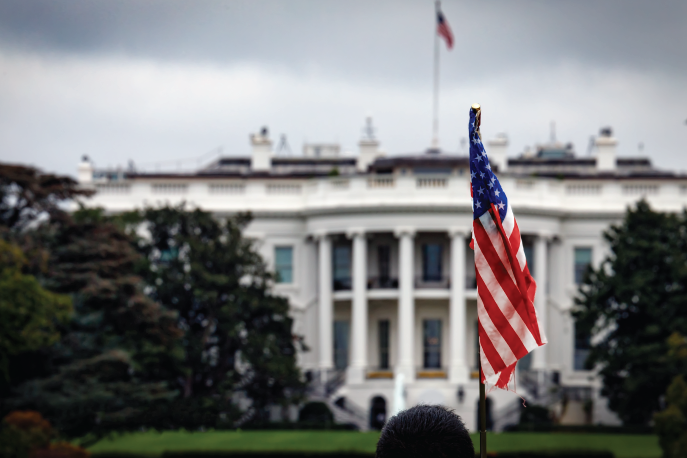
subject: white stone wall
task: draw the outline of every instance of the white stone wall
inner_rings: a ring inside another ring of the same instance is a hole
[[[100,191],[87,203],[115,213],[165,202],[176,203],[184,202],[223,215],[250,210],[255,217],[245,234],[252,237],[268,265],[274,267],[274,247],[284,245],[293,246],[294,272],[293,283],[275,285],[274,293],[286,296],[291,303],[295,332],[303,336],[310,351],[297,355],[303,370],[331,368],[333,333],[324,313],[329,313],[332,320],[349,320],[352,334],[357,329],[352,320],[356,306],[365,313],[356,315],[361,331],[350,337],[349,358],[357,351],[359,366],[339,393],[366,411],[373,396],[380,395],[386,399],[388,413],[393,409],[393,380],[365,378],[366,369],[379,367],[377,324],[380,319],[390,319],[390,364],[393,370],[405,353],[412,366],[395,368],[407,372],[407,405],[423,402],[443,402],[457,409],[471,429],[475,426],[477,383],[469,374],[476,369],[475,356],[476,291],[470,287],[456,289],[456,278],[451,278],[452,268],[465,265],[463,275],[473,276],[474,254],[466,247],[463,261],[455,265],[451,259],[453,235],[457,233],[466,245],[472,223],[469,177],[458,175],[430,179],[412,176],[362,176],[313,179],[206,179],[185,176],[104,183],[83,183]],[[574,330],[570,312],[576,292],[573,267],[575,247],[592,247],[594,265],[598,266],[609,252],[601,234],[612,224],[620,221],[627,206],[644,197],[659,211],[681,211],[687,204],[687,180],[566,180],[523,178],[506,175],[500,177],[523,235],[534,239],[536,256],[535,277],[545,263],[545,281],[538,284],[537,307],[543,307],[549,345],[535,352],[536,362],[543,369],[560,371],[562,385],[591,387],[595,396],[593,422],[618,422],[599,397],[600,381],[592,372],[573,370]],[[390,276],[402,282],[403,272],[410,272],[412,283],[385,290],[354,287],[354,291],[331,291],[331,278],[323,283],[323,278],[331,275],[331,266],[323,272],[321,252],[322,237],[345,237],[365,255],[364,262],[354,259],[352,265],[365,270],[364,278],[377,276],[377,247],[381,242],[391,247]],[[437,318],[442,320],[442,366],[450,370],[446,379],[415,379],[415,369],[422,365],[422,319]],[[452,279],[452,287],[415,288],[414,279],[422,274],[422,243],[442,243],[442,276]],[[513,393],[492,393],[495,413],[521,400]],[[403,271],[400,237],[409,237],[413,264]],[[462,385],[465,395],[463,403],[457,401],[457,388]],[[453,321],[451,312],[455,306],[463,321]],[[462,328],[460,339],[451,331]]]

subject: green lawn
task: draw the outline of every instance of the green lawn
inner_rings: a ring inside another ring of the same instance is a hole
[[[325,431],[252,431],[236,432],[232,431],[198,432],[193,433],[177,431],[160,433],[151,432],[128,434],[102,440],[89,449],[97,457],[97,452],[127,452],[157,456],[164,451],[351,451],[374,453],[379,433],[364,433],[344,431],[329,432]],[[496,452],[576,449],[613,451],[617,458],[659,458],[661,453],[656,436],[556,433],[503,433],[488,435],[488,450]],[[478,435],[472,435],[473,441],[478,449]]]

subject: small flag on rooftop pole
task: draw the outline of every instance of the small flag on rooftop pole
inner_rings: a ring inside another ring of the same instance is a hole
[[[470,150],[471,191],[473,199],[473,235],[471,245],[475,252],[475,266],[477,282],[477,301],[481,370],[481,381],[506,390],[513,377],[517,361],[536,348],[547,343],[542,326],[538,319],[534,303],[536,284],[529,271],[518,226],[507,198],[489,162],[480,134],[481,109],[476,103],[470,110],[469,132]]]
[[[443,37],[446,42],[448,49],[452,49],[453,43],[453,35],[448,23],[439,7],[439,3],[437,1],[437,7],[436,11],[437,15],[437,34],[442,37]]]

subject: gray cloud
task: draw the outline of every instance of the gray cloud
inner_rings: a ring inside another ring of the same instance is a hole
[[[391,154],[422,150],[429,144],[434,19],[432,1],[196,1],[0,0],[0,159],[34,163],[48,169],[71,173],[80,154],[90,153],[101,165],[123,163],[130,157],[142,162],[198,155],[220,144],[231,154],[247,154],[247,134],[264,123],[288,135],[292,149],[299,150],[303,140],[341,141],[346,149],[354,149],[365,113],[374,113],[383,144]],[[485,133],[509,132],[512,154],[548,138],[549,121],[556,120],[560,139],[574,142],[583,154],[589,136],[608,123],[617,129],[622,154],[636,154],[639,141],[659,166],[687,168],[686,142],[687,94],[683,86],[687,69],[687,3],[632,1],[516,1],[460,2],[445,0],[442,6],[457,39],[454,51],[442,51],[441,139],[447,150],[456,151],[463,133],[467,105],[478,100],[485,106]]]
[[[301,70],[315,66],[328,74],[417,82],[424,81],[426,59],[431,59],[432,30],[434,26],[431,1],[413,1],[246,1],[120,0],[116,1],[72,0],[64,2],[49,0],[15,0],[0,2],[0,39],[4,45],[69,53],[114,54],[151,59],[192,62],[233,63],[237,61],[271,63]],[[580,1],[505,0],[486,2],[444,2],[443,7],[456,35],[457,45],[446,65],[462,70],[463,79],[545,62],[553,64],[566,60],[575,60],[600,67],[655,68],[668,72],[684,72],[687,68],[687,3],[680,1],[647,2],[642,0]]]

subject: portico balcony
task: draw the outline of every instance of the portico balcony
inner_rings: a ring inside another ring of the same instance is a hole
[[[343,277],[341,278],[337,278],[333,279],[333,290],[336,291],[348,291],[352,290],[352,281],[351,277]]]
[[[450,289],[450,277],[446,276],[437,276],[433,277],[421,276],[417,276],[415,279],[415,289]]]
[[[416,378],[421,379],[444,379],[448,378],[448,368],[417,368],[416,371]]]
[[[398,278],[388,276],[384,277],[374,276],[376,277],[368,277],[367,288],[368,290],[377,289],[398,289]]]
[[[379,379],[383,380],[388,379],[394,379],[394,373],[393,369],[387,368],[368,368],[366,372],[366,379]]]

